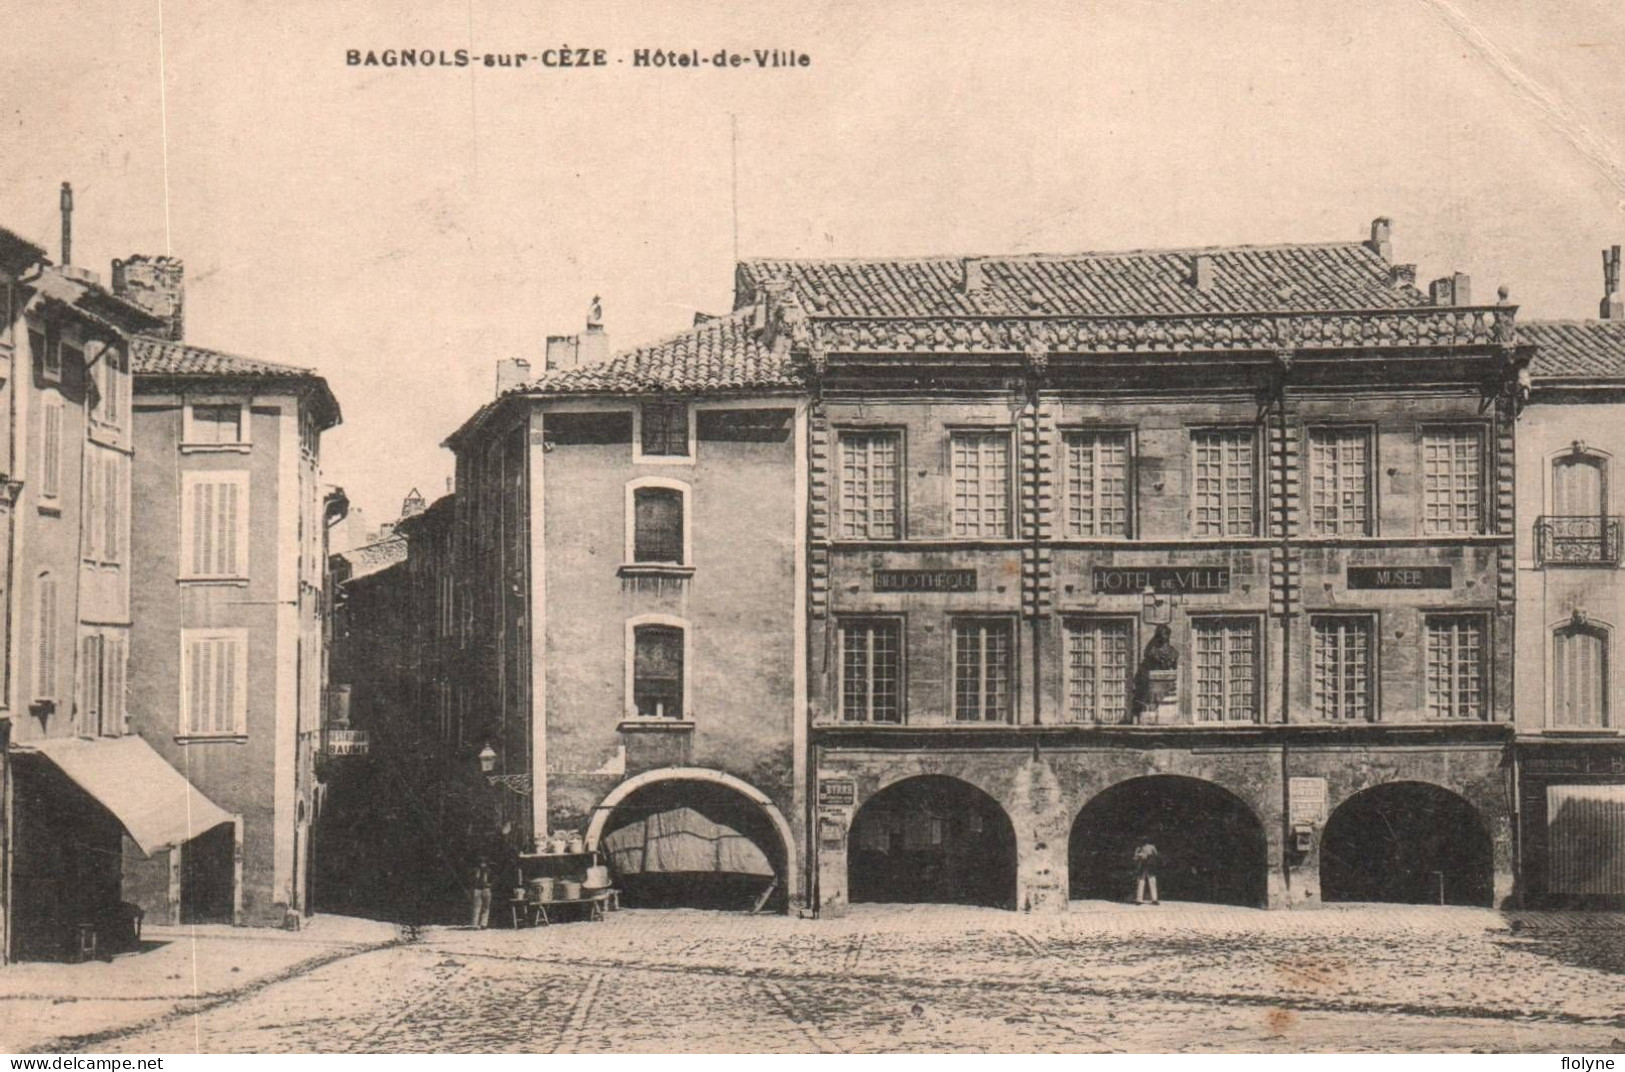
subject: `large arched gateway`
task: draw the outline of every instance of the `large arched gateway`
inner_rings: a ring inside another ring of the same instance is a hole
[[[1330,816],[1320,843],[1321,896],[1324,901],[1364,901],[1491,906],[1493,898],[1493,849],[1490,836],[1473,805],[1451,791],[1426,783],[1396,782],[1370,788],[1349,798]]]
[[[782,909],[796,893],[794,847],[790,828],[772,801],[747,783],[719,772],[695,768],[672,768],[640,775],[616,787],[594,813],[587,834],[588,846],[602,853],[628,906],[682,906],[748,910],[768,905]]]
[[[855,815],[848,843],[848,878],[850,902],[930,902],[974,904],[1005,908],[1016,908],[1016,846],[1014,828],[1002,807],[983,791],[951,777],[932,775],[909,778],[890,786],[870,798]]]
[[[1194,778],[1158,775],[1130,779],[1102,791],[1083,808],[1073,824],[1069,846],[1070,895],[1075,899],[1125,900],[1134,897],[1136,847],[1148,839],[1158,848],[1161,899],[1262,907],[1267,899],[1266,842],[1261,822],[1243,801],[1217,785]]]

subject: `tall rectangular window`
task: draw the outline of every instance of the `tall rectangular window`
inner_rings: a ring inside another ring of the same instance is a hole
[[[61,398],[53,393],[47,393],[42,398],[41,427],[42,440],[40,492],[43,498],[54,499],[60,497],[64,439],[63,435],[64,409]]]
[[[902,623],[895,619],[866,619],[841,622],[842,661],[841,666],[841,716],[844,721],[901,722]]]
[[[1192,497],[1195,535],[1204,537],[1253,536],[1257,533],[1256,457],[1254,432],[1250,429],[1210,429],[1193,432],[1194,474]]]
[[[1131,498],[1129,476],[1131,450],[1129,433],[1123,432],[1073,432],[1065,437],[1065,507],[1066,535],[1073,537],[1131,537]]]
[[[1552,725],[1567,728],[1603,728],[1609,724],[1609,631],[1591,624],[1576,622],[1554,630],[1552,641]]]
[[[1368,430],[1357,428],[1314,428],[1309,430],[1310,532],[1314,535],[1371,535],[1371,439]]]
[[[248,552],[249,477],[246,472],[197,471],[183,474],[181,560],[183,576],[202,579],[213,578],[243,579],[247,577]]]
[[[1311,664],[1313,703],[1317,718],[1328,721],[1369,720],[1373,717],[1372,670],[1372,622],[1368,616],[1315,616],[1311,623]]]
[[[680,489],[660,487],[645,487],[633,489],[633,522],[634,526],[633,561],[637,563],[664,564],[681,564],[685,563],[684,540],[684,496]]]
[[[637,716],[646,717],[680,719],[684,717],[684,630],[678,626],[645,625],[634,628],[633,704]]]
[[[838,531],[842,539],[871,540],[890,540],[900,537],[901,436],[895,431],[871,431],[867,432],[845,432],[840,435],[840,485]]]
[[[110,565],[121,562],[123,553],[124,509],[124,455],[94,447],[87,450],[85,458],[84,559]]]
[[[123,732],[125,713],[124,681],[125,675],[125,642],[124,637],[99,633],[81,636],[77,687],[80,732],[87,735],[118,735]]]
[[[1245,618],[1199,618],[1192,621],[1193,644],[1195,656],[1196,716],[1198,721],[1227,722],[1245,722],[1258,720],[1258,629],[1256,620]]]
[[[690,455],[689,410],[686,403],[651,403],[640,406],[641,439],[641,453],[647,456],[672,457],[686,457]]]
[[[1072,722],[1117,724],[1127,722],[1131,681],[1132,642],[1131,623],[1125,619],[1073,619],[1066,622],[1066,718]]]
[[[973,538],[1002,538],[1010,536],[1010,435],[1006,432],[963,431],[951,433],[950,440],[952,488],[953,492],[952,523],[953,536]]]
[[[1009,722],[1012,711],[1013,635],[1010,621],[1001,619],[965,619],[954,622],[954,708],[956,720]]]
[[[1484,678],[1484,657],[1485,627],[1483,618],[1476,615],[1435,615],[1427,617],[1425,630],[1426,684],[1426,705],[1428,717],[1439,719],[1483,719],[1486,713]]]
[[[246,733],[247,672],[246,630],[187,630],[181,632],[182,659],[180,736],[234,736]]]
[[[1422,438],[1423,492],[1423,533],[1428,534],[1470,535],[1480,533],[1483,526],[1483,442],[1481,430],[1474,428],[1444,428],[1425,431]]]
[[[122,427],[127,393],[122,354],[117,346],[96,342],[87,347],[91,378],[96,390],[91,412],[98,423],[116,429]]]

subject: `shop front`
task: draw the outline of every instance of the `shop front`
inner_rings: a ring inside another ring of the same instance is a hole
[[[1518,743],[1518,761],[1523,901],[1531,907],[1625,909],[1625,741],[1528,741]]]

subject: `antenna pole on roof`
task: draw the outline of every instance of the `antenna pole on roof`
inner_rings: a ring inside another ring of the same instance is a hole
[[[731,131],[731,176],[733,260],[737,264],[739,260],[738,165],[738,134],[737,113],[730,113]]]

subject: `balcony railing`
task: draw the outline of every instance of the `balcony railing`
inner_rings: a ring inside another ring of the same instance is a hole
[[[1572,516],[1544,516],[1537,519],[1535,531],[1538,559],[1541,566],[1619,566],[1621,559],[1621,518],[1616,516],[1576,515]]]

